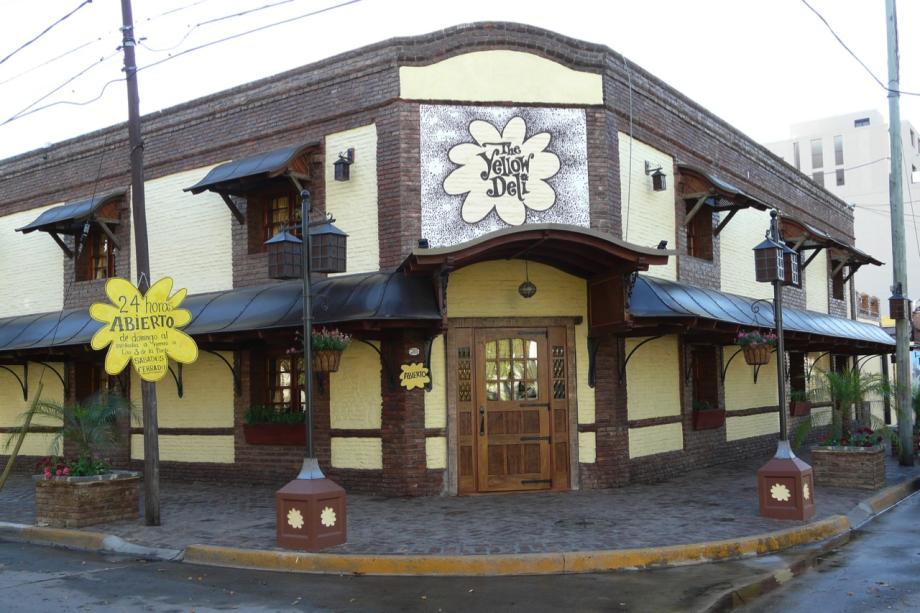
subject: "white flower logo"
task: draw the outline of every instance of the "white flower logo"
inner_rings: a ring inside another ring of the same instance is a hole
[[[334,510],[330,507],[325,507],[321,513],[321,524],[325,527],[329,528],[334,526],[336,522],[336,514]]]
[[[806,502],[809,500],[811,495],[810,490],[809,484],[806,482],[807,483],[803,483],[803,498]]]
[[[468,128],[475,142],[456,145],[449,151],[449,160],[460,166],[447,176],[443,185],[445,192],[451,195],[466,195],[461,210],[462,219],[470,225],[479,222],[494,209],[505,223],[515,226],[523,224],[526,219],[526,209],[545,211],[555,204],[557,194],[546,181],[560,170],[559,156],[545,150],[551,139],[550,133],[542,132],[526,139],[526,122],[517,115],[507,123],[501,133],[491,124],[482,120],[474,120]]]
[[[303,514],[297,509],[290,509],[287,515],[287,523],[293,528],[298,530],[303,528],[304,523]]]
[[[771,493],[771,497],[776,500],[781,502],[785,502],[789,500],[791,496],[791,492],[785,485],[777,483],[772,486],[770,491]]]

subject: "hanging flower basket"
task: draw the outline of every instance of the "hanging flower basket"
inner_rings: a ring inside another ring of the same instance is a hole
[[[736,344],[740,345],[743,351],[745,360],[748,365],[764,365],[770,362],[770,351],[776,346],[777,338],[775,334],[754,331],[750,332],[739,332],[736,338]]]
[[[313,372],[337,372],[339,367],[342,352],[335,350],[321,350],[313,352]]]

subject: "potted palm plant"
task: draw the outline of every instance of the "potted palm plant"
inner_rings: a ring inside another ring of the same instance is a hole
[[[71,404],[37,400],[23,416],[23,425],[14,429],[14,435],[28,432],[29,424],[34,417],[42,417],[61,425],[49,444],[49,457],[38,463],[39,474],[34,476],[36,491],[36,524],[57,527],[77,527],[138,517],[140,472],[113,469],[103,456],[123,438],[119,425],[133,414],[132,406],[125,398],[112,394],[98,394],[83,402]],[[75,454],[69,458],[58,454],[66,445],[75,449]]]
[[[751,331],[745,332],[743,331],[738,333],[736,340],[736,344],[741,346],[746,363],[750,365],[763,365],[769,363],[771,350],[777,345],[777,336],[772,333],[765,333],[758,331]]]
[[[796,428],[795,445],[800,445],[813,427],[829,427],[829,434],[811,449],[811,460],[816,482],[828,486],[876,489],[885,485],[884,440],[892,438],[890,430],[883,424],[861,424],[854,422],[852,415],[853,407],[861,407],[866,397],[872,394],[891,395],[891,388],[879,375],[862,373],[857,369],[840,372],[820,372],[826,380],[832,406],[830,414],[824,413],[817,417],[811,416]]]

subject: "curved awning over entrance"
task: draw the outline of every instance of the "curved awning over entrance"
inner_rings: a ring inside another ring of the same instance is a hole
[[[695,333],[710,343],[721,341],[725,344],[732,344],[733,335],[741,328],[774,328],[774,321],[771,302],[731,294],[670,281],[640,276],[635,284],[628,309],[638,330],[644,327],[679,325],[691,336]],[[867,354],[893,352],[895,342],[890,335],[879,326],[827,314],[786,307],[782,310],[788,350],[829,350],[838,353]]]
[[[524,259],[545,264],[583,278],[591,278],[605,274],[647,270],[650,265],[666,264],[671,251],[635,245],[617,239],[608,234],[582,227],[562,224],[533,224],[500,230],[453,246],[436,248],[419,248],[412,251],[398,269],[411,274],[430,274],[453,270],[488,260],[511,259]]]
[[[378,329],[384,327],[437,325],[441,319],[431,282],[423,278],[412,278],[400,273],[376,272],[337,276],[313,282],[313,317],[316,324],[334,324],[353,329]],[[235,334],[285,328],[295,328],[302,325],[302,281],[295,280],[286,282],[194,295],[187,298],[181,306],[192,311],[192,320],[183,330],[193,336]],[[26,351],[87,345],[101,324],[90,318],[87,307],[56,312],[0,319],[0,352]]]

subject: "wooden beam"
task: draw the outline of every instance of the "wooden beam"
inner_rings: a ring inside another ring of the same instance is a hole
[[[803,236],[793,245],[792,249],[798,252],[800,248],[801,248],[807,237]]]
[[[69,259],[73,259],[74,255],[73,251],[66,245],[56,232],[49,232],[50,235],[63,251]]]
[[[813,254],[800,266],[802,270],[806,269],[809,264],[813,261],[823,248],[819,246],[815,250]]]
[[[851,264],[849,268],[848,273],[844,278],[843,282],[848,282],[861,266],[861,264]]]
[[[709,196],[705,195],[698,199],[696,203],[687,216],[685,220],[685,225],[689,225],[694,217],[702,206],[704,205],[705,201]]]
[[[713,233],[714,236],[718,236],[723,229],[732,219],[739,209],[731,209],[728,215],[725,219],[721,221]]]
[[[114,234],[105,222],[98,220],[96,220],[97,223],[117,249],[121,249],[120,243],[117,239]]]
[[[846,264],[846,261],[841,261],[832,271],[832,275],[834,276],[838,274],[843,268]]]
[[[233,202],[229,195],[223,192],[218,192],[223,200],[230,210],[233,215],[241,226],[245,224],[245,218],[243,214],[236,206]]]

